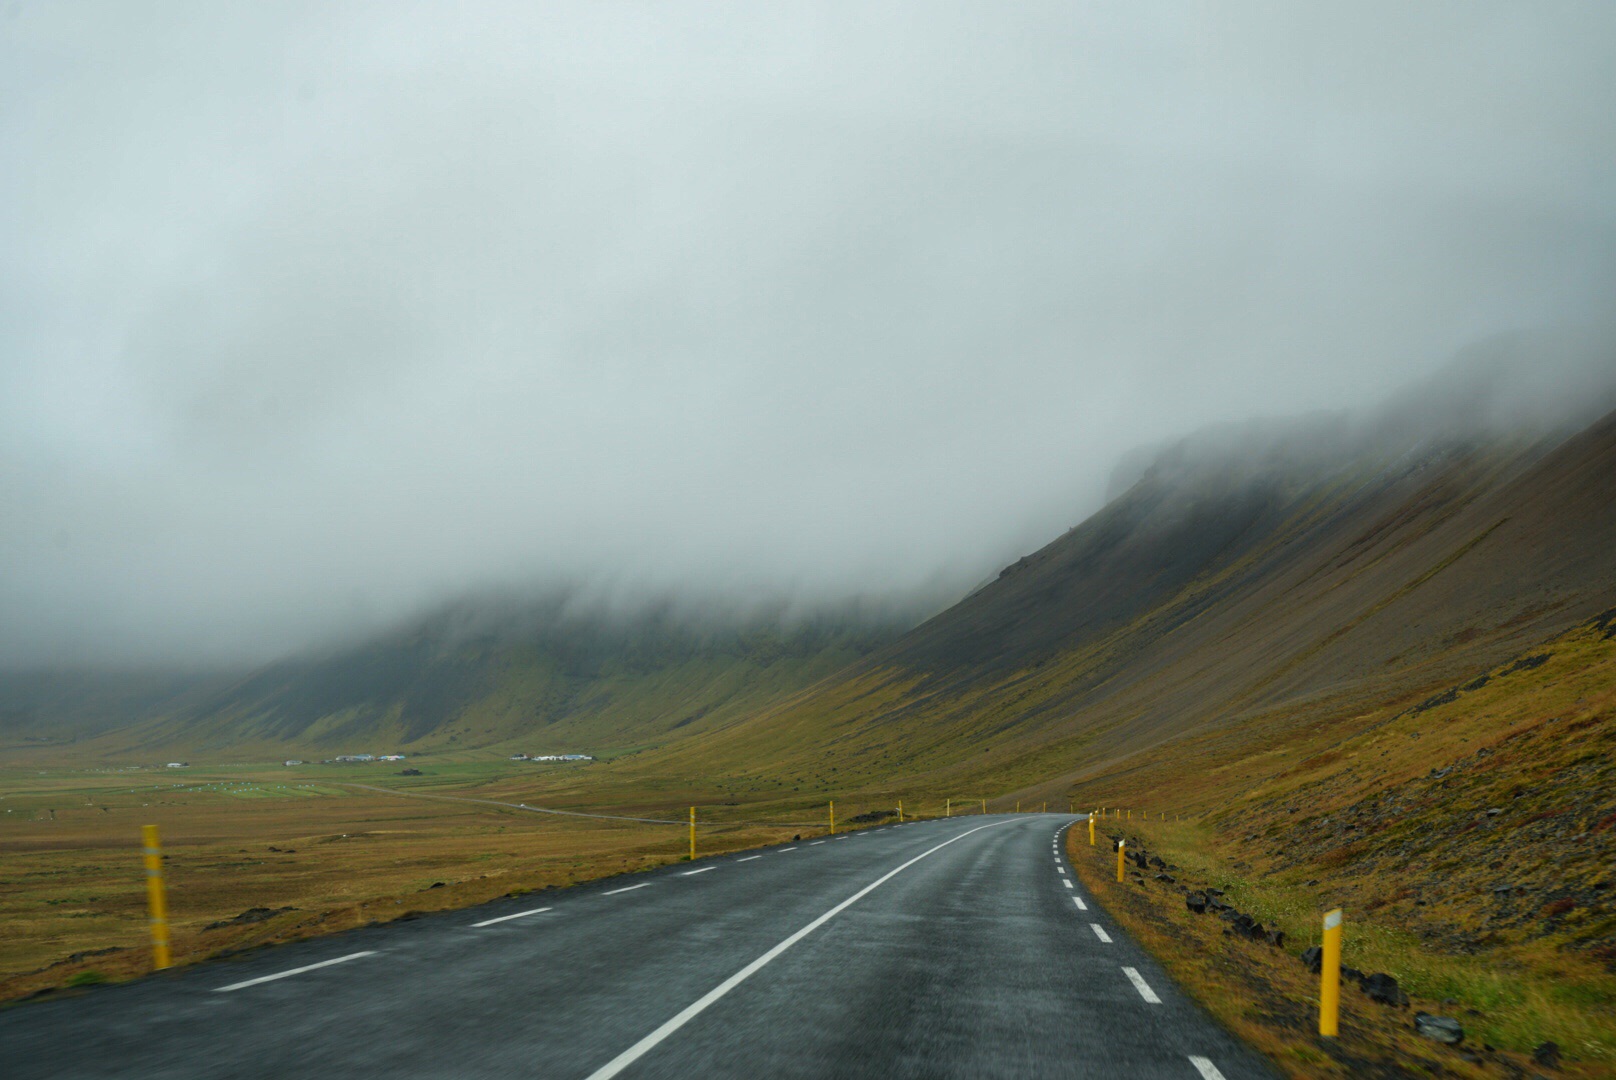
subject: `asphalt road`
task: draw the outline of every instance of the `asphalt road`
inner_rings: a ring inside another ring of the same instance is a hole
[[[420,1078],[883,1077],[1248,1078],[1275,1074],[1178,992],[1157,966],[1085,896],[1059,851],[1066,815],[968,816],[896,826],[731,855],[256,952],[244,960],[206,963],[132,983],[0,1010],[0,1070],[7,1078],[354,1077]]]

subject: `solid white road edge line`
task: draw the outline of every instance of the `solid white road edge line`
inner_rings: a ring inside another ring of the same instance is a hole
[[[247,980],[217,988],[214,992],[227,992],[277,980],[299,974],[375,954],[375,950],[367,950],[269,975]]]
[[[1112,943],[1112,939],[1102,927],[1098,924],[1091,923],[1090,925],[1092,930],[1100,941],[1104,943]]]
[[[716,869],[713,865],[684,872],[682,872],[680,876],[690,876]]]
[[[1209,1059],[1203,1056],[1188,1055],[1188,1060],[1199,1072],[1204,1080],[1225,1080],[1224,1076]]]
[[[1123,967],[1122,970],[1141,996],[1147,1003],[1160,1004],[1161,1000],[1134,967]]]
[[[752,861],[752,860],[764,857],[760,855],[753,855],[736,860],[737,862],[741,862]]]
[[[513,914],[490,919],[471,924],[474,927],[483,927],[552,910],[549,906],[544,908],[533,909]]]
[[[1074,896],[1073,899],[1078,910],[1083,911],[1087,911],[1086,905],[1080,897]]]
[[[590,1075],[586,1080],[609,1080],[765,966],[812,932],[904,870],[939,850],[978,831],[1012,822],[1000,821],[973,828],[935,846],[900,865],[819,916],[760,956]]]
[[[612,895],[646,887],[651,883],[648,882],[622,888],[606,891],[601,895]]]

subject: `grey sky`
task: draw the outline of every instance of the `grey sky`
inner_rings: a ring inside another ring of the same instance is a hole
[[[0,0],[0,662],[262,658],[474,588],[584,580],[601,590],[821,597],[966,586],[1094,510],[1120,453],[1214,421],[1371,403],[1496,330],[1586,318],[1616,294],[1616,4],[1093,4],[79,4]]]

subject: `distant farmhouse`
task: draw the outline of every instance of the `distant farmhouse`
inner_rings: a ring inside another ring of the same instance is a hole
[[[369,762],[375,760],[375,756],[371,754],[355,754],[353,755],[338,755],[331,760],[337,763],[360,763]]]
[[[539,761],[594,761],[593,755],[581,754],[561,754],[559,755],[530,755],[526,760]]]
[[[165,766],[168,768],[184,768],[189,767],[187,762],[170,762]]]
[[[289,759],[284,762],[284,765],[288,767],[305,764],[302,760],[294,759]]]

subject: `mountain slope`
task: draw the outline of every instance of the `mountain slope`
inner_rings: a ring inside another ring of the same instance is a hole
[[[1277,709],[1367,710],[1490,666],[1609,607],[1616,594],[1616,415],[1571,437],[1479,438],[1386,449],[1297,428],[1250,446],[1178,447],[1091,520],[1016,564],[967,599],[793,702],[665,752],[667,764],[758,773],[789,766],[825,778],[830,765],[871,778],[900,773],[928,786],[1017,787],[1040,779],[1048,790],[1168,740]]]
[[[54,707],[34,689],[31,710],[13,709],[12,739],[63,735],[65,719],[74,720],[102,753],[156,752],[319,753],[497,747],[536,752],[619,752],[689,734],[778,700],[838,670],[895,637],[905,624],[897,617],[851,610],[790,622],[771,616],[700,615],[661,607],[614,614],[592,609],[577,611],[565,596],[527,603],[462,603],[393,635],[322,655],[290,659],[240,677],[178,684],[184,695],[153,685],[135,707],[126,707],[145,683],[105,676],[118,691],[104,710],[91,714],[81,706],[95,679],[56,676]],[[13,676],[5,683],[20,700],[35,677]],[[75,685],[77,697],[57,701]]]

